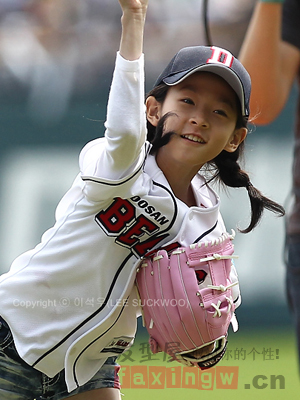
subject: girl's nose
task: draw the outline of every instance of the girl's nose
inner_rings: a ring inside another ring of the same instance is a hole
[[[209,127],[209,123],[207,119],[204,115],[200,114],[195,116],[194,116],[190,118],[190,120],[191,124],[196,125],[203,129],[207,128]]]

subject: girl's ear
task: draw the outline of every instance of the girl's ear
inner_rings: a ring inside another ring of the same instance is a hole
[[[146,111],[147,119],[153,126],[157,126],[158,122],[160,118],[161,103],[160,103],[156,100],[154,96],[149,96],[146,100]]]
[[[232,152],[236,151],[239,145],[244,141],[246,137],[248,132],[247,128],[243,128],[245,127],[237,129],[236,129],[224,149],[225,150],[228,152]]]

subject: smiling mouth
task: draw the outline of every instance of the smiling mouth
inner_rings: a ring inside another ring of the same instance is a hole
[[[190,134],[186,135],[182,135],[181,137],[190,141],[199,143],[203,144],[207,143],[200,137],[195,135],[191,135]]]

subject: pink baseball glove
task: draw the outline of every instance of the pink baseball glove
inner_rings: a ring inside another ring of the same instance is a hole
[[[232,323],[235,332],[238,328],[234,312],[241,301],[236,271],[232,261],[234,248],[232,242],[234,235],[233,230],[230,236],[227,232],[213,242],[201,242],[185,247],[180,247],[169,253],[163,249],[158,250],[154,255],[144,258],[141,262],[137,271],[136,282],[142,305],[144,323],[150,336],[150,346],[152,353],[163,351],[171,356],[171,358],[191,367],[195,365],[203,369],[212,367],[221,360],[226,350],[228,326]]]

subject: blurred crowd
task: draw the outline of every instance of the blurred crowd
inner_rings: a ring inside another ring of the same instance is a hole
[[[117,0],[0,0],[0,101],[26,101],[33,115],[37,113],[43,118],[60,118],[65,112],[71,99],[75,96],[84,96],[109,85],[115,56],[120,36],[120,7]],[[174,54],[182,47],[190,45],[205,44],[203,16],[203,0],[150,0],[149,5],[145,42],[147,84],[151,85],[158,73]],[[255,0],[208,0],[208,18],[213,44],[227,48],[236,55],[244,35]]]

